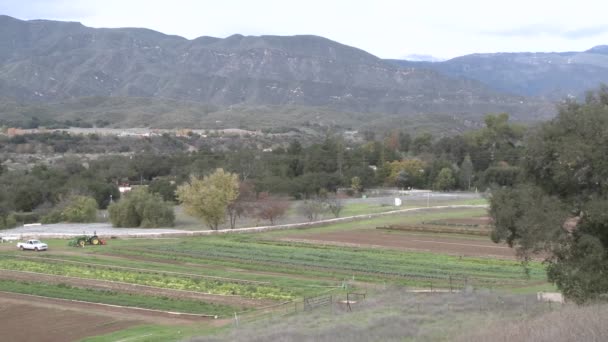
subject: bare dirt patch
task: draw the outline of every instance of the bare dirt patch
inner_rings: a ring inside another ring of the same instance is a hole
[[[76,341],[85,337],[105,334],[147,322],[142,316],[114,315],[110,311],[102,312],[92,309],[67,305],[67,304],[29,298],[21,295],[0,293],[0,339],[7,341],[46,341],[51,342]]]
[[[433,236],[433,234],[411,234],[403,232],[393,232],[385,230],[368,230],[341,231],[322,233],[310,234],[293,239],[288,237],[280,239],[284,241],[293,241],[311,243],[356,247],[365,247],[384,248],[404,250],[414,250],[457,255],[466,256],[487,256],[505,258],[516,258],[515,253],[512,249],[505,245],[494,244],[491,240],[467,239],[463,237],[454,238]]]
[[[428,223],[435,224],[458,225],[482,226],[489,226],[491,223],[491,217],[473,217],[469,218],[452,218],[437,220]]]
[[[420,225],[392,225],[381,227],[377,227],[377,229],[382,229],[392,231],[418,232],[423,233],[438,233],[457,234],[474,235],[490,237],[490,231],[488,228],[484,228],[465,226],[450,226],[427,224],[422,224]]]

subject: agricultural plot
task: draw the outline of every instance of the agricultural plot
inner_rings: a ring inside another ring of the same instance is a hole
[[[462,257],[486,257],[515,259],[516,255],[512,249],[505,245],[494,244],[489,238],[491,230],[491,223],[490,218],[486,216],[483,209],[447,209],[439,212],[418,213],[417,217],[395,217],[372,219],[366,225],[361,222],[348,228],[337,225],[333,228],[311,230],[305,233],[297,231],[275,234],[280,241],[359,248],[383,248],[410,251],[420,251],[454,255]]]
[[[465,220],[483,216],[483,209],[447,209],[440,211],[418,212],[308,229],[259,233],[164,239],[113,239],[107,246],[75,249],[67,246],[65,240],[49,240],[50,251],[43,253],[22,253],[11,246],[0,246],[0,291],[49,297],[56,301],[73,300],[196,315],[186,320],[198,330],[212,328],[211,322],[229,322],[236,312],[254,315],[278,308],[294,307],[292,301],[302,303],[302,298],[341,293],[347,288],[351,291],[376,291],[392,285],[424,288],[473,287],[509,289],[534,289],[546,287],[544,266],[537,262],[530,262],[527,274],[509,249],[492,244],[485,236],[382,230],[375,227],[391,225],[442,226],[469,224]],[[108,336],[124,338],[143,333],[140,328],[136,327]],[[172,340],[178,330],[162,328],[163,340]],[[138,323],[150,323],[151,319],[138,319]],[[64,305],[56,302],[58,309]]]
[[[306,243],[260,239],[254,236],[227,236],[221,237],[194,238],[186,241],[169,242],[159,246],[153,243],[149,245],[141,244],[132,248],[123,248],[116,252],[126,257],[131,256],[145,257],[157,260],[165,258],[193,264],[213,265],[217,267],[244,269],[254,273],[271,270],[276,273],[282,273],[287,278],[294,275],[330,280],[338,283],[346,279],[377,282],[387,281],[413,286],[425,286],[430,282],[435,282],[438,286],[446,285],[450,278],[465,280],[480,286],[508,286],[525,285],[529,281],[518,261],[493,258],[464,257],[445,253],[405,251],[356,246],[319,245],[313,242]],[[538,281],[544,279],[544,268],[540,264],[532,263],[529,268],[532,280]],[[477,243],[485,243],[478,239]]]
[[[377,227],[378,229],[382,229],[396,231],[425,232],[430,233],[441,233],[456,234],[477,235],[486,237],[490,237],[491,227],[490,217],[485,216],[480,217],[458,218],[453,218],[434,220],[417,224],[392,224],[385,226]]]
[[[233,307],[225,305],[211,304],[203,302],[191,300],[170,298],[163,296],[148,294],[124,293],[116,291],[106,290],[96,290],[88,288],[73,287],[62,283],[56,285],[40,282],[24,281],[0,280],[0,291],[33,295],[42,295],[45,297],[72,300],[79,300],[91,303],[98,303],[128,307],[133,307],[164,311],[188,313],[211,317],[220,316],[226,316],[235,311]]]
[[[130,270],[118,269],[111,266],[89,265],[62,263],[40,259],[18,260],[20,259],[3,258],[0,262],[1,269],[67,276],[112,281],[163,288],[201,292],[206,294],[227,295],[235,295],[250,298],[281,300],[291,299],[292,295],[288,292],[274,287],[263,285],[254,285],[198,277],[182,276],[176,274],[154,273],[143,270],[136,272]]]
[[[145,318],[141,316],[130,316],[123,314],[117,319],[116,313],[109,310],[102,312],[89,308],[84,308],[66,303],[59,303],[47,300],[32,300],[32,298],[20,295],[0,293],[0,317],[2,337],[8,341],[46,341],[53,342],[78,340],[87,336],[105,334],[130,327],[145,322]],[[52,320],[53,324],[49,324]]]
[[[321,233],[308,235],[304,238],[294,238],[286,237],[281,240],[324,245],[376,248],[384,248],[411,251],[435,252],[466,257],[494,257],[516,259],[514,250],[503,244],[499,245],[495,244],[488,239],[479,239],[475,237],[440,235],[430,233],[424,230],[424,227],[416,226],[418,233],[391,229],[374,229]]]

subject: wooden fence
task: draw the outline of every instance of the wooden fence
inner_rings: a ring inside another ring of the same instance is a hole
[[[313,297],[306,297],[301,300],[290,301],[261,308],[259,308],[254,311],[235,312],[233,320],[236,328],[240,325],[258,321],[269,320],[274,318],[288,316],[288,315],[303,311],[310,311],[326,307],[333,308],[333,304],[335,300],[335,295],[331,294],[325,294]]]

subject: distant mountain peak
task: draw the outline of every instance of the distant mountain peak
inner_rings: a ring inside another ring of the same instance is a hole
[[[586,52],[590,53],[603,54],[608,54],[608,45],[598,45],[586,51]]]
[[[476,80],[499,92],[546,99],[553,101],[573,96],[580,97],[588,90],[596,89],[601,83],[608,83],[608,45],[598,45],[586,51],[580,52],[575,51],[563,52],[522,52],[476,53],[454,58],[443,62],[430,63],[425,61],[404,60],[391,62],[402,67],[411,68],[425,68],[433,70],[450,77],[471,79]]]

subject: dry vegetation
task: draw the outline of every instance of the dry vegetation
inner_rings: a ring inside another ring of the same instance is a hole
[[[608,304],[596,304],[582,307],[569,305],[555,311],[546,313],[531,319],[522,319],[507,323],[502,322],[494,324],[490,327],[466,336],[459,340],[463,342],[502,341],[516,342],[521,341],[552,342],[581,341],[592,342],[608,341],[608,327],[604,319],[608,316]]]
[[[478,331],[478,327],[482,327],[524,317],[536,322],[535,317],[544,317],[549,314],[559,318],[559,311],[547,314],[552,308],[548,303],[538,303],[533,295],[509,295],[485,291],[486,292],[416,294],[407,292],[403,289],[392,289],[375,294],[361,303],[356,304],[350,313],[342,304],[334,304],[333,310],[323,308],[310,312],[305,312],[285,318],[270,319],[266,322],[258,322],[233,329],[222,336],[196,338],[192,340],[197,342],[224,341],[399,341],[407,340],[426,341],[440,341],[451,340],[467,331]],[[480,336],[479,341],[492,341],[494,335]]]

